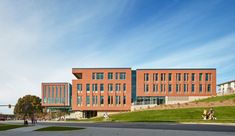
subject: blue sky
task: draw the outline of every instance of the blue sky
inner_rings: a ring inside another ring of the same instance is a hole
[[[40,89],[41,82],[60,81],[65,81],[70,82],[74,78],[71,72],[71,68],[76,67],[120,67],[145,68],[205,68],[209,67],[217,68],[217,83],[235,79],[235,1],[233,0],[125,0],[76,0],[64,1],[60,0],[50,1],[43,0],[39,1],[33,0],[0,0],[0,60],[1,64],[0,71],[1,93],[0,100],[0,104],[15,104],[18,98],[26,94],[34,94],[40,96]],[[13,109],[0,108],[0,112],[5,113],[11,113]]]

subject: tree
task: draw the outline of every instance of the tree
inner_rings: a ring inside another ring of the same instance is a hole
[[[14,114],[19,117],[27,116],[27,115],[31,116],[35,114],[39,114],[42,113],[41,99],[39,97],[32,95],[27,95],[23,97],[18,99],[18,100],[15,106],[14,110]]]

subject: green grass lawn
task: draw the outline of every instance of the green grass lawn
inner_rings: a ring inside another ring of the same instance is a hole
[[[36,131],[65,131],[78,130],[84,129],[84,128],[70,127],[55,126],[54,126],[49,126],[51,127],[47,127],[35,130]]]
[[[235,106],[227,106],[225,107],[215,107],[214,109],[217,120],[209,121],[202,120],[201,116],[203,112],[204,108],[197,108],[179,109],[159,110],[150,110],[134,112],[125,113],[113,115],[110,116],[110,121],[123,122],[212,122],[231,123],[235,123]],[[103,121],[103,117],[99,117],[101,118],[95,118],[89,120],[93,121]]]
[[[231,95],[219,96],[207,98],[205,99],[197,100],[197,102],[213,102],[218,101],[231,100],[235,100],[235,94],[233,94]]]
[[[0,131],[2,131],[16,128],[23,127],[24,127],[24,125],[20,125],[6,124],[0,124]]]

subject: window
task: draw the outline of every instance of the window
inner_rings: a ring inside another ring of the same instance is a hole
[[[120,105],[121,104],[120,97],[121,96],[116,96],[116,105]]]
[[[66,96],[66,86],[64,86],[64,99]],[[65,104],[65,99],[64,102]]]
[[[108,104],[113,104],[113,96],[108,96]]]
[[[86,105],[89,106],[90,104],[90,96],[86,96]]]
[[[120,73],[120,78],[121,80],[125,80],[126,78],[126,73]]]
[[[203,75],[202,73],[199,73],[199,81],[202,81]]]
[[[181,73],[176,73],[176,79],[177,81],[181,81]]]
[[[98,79],[96,80],[104,79],[104,73],[92,73],[92,79]]]
[[[195,81],[195,73],[192,73],[192,81]]]
[[[97,79],[95,77],[95,73],[92,73],[92,79]]]
[[[108,73],[108,78],[109,80],[113,79],[113,73]]]
[[[172,73],[169,73],[168,76],[168,80],[171,81],[172,79]]]
[[[100,91],[103,92],[104,90],[104,84],[100,84]]]
[[[120,91],[120,84],[116,84],[115,90],[118,91]]]
[[[178,93],[180,90],[180,85],[178,84],[176,84],[176,92]]]
[[[161,92],[165,92],[165,84],[161,84],[160,89],[161,87]]]
[[[96,78],[97,80],[102,79],[104,79],[104,74],[102,73],[96,73]]]
[[[86,84],[86,91],[89,92],[90,90],[90,84]]]
[[[62,86],[60,86],[60,97],[62,97]]]
[[[52,86],[52,98],[54,98],[54,86]]]
[[[207,86],[207,92],[210,92],[211,90],[211,85],[209,83]]]
[[[100,104],[103,105],[104,103],[104,96],[100,96]]]
[[[82,73],[76,73],[75,75],[77,78],[78,79],[82,79]]]
[[[126,84],[124,82],[123,87],[123,91],[126,91]]]
[[[111,104],[111,96],[108,96],[108,104]]]
[[[184,81],[188,81],[188,73],[184,73]]]
[[[170,83],[168,86],[168,92],[171,93],[172,91],[172,85]]]
[[[126,102],[126,96],[123,96],[123,103],[125,106]]]
[[[46,96],[46,86],[44,86],[43,89],[43,94],[45,98]]]
[[[98,85],[96,84],[92,84],[92,90],[93,92],[98,90]]]
[[[56,86],[56,97],[58,97],[58,86]]]
[[[48,86],[48,98],[50,98],[50,86]]]
[[[209,73],[206,73],[206,75],[205,80],[208,81],[209,81]]]
[[[161,73],[161,81],[165,81],[165,73]]]
[[[95,96],[92,96],[92,105],[95,105]]]
[[[82,91],[82,84],[77,84],[77,91]]]
[[[192,85],[192,93],[194,93],[195,89],[195,85],[193,83]]]
[[[118,73],[115,73],[115,78],[117,81],[118,77]]]
[[[144,75],[144,81],[149,81],[149,75],[150,74],[146,73]]]
[[[112,92],[113,90],[113,84],[108,84],[108,91]]]
[[[65,103],[65,96],[66,94],[65,93],[67,92],[63,91],[65,88],[64,86],[60,86],[60,96],[59,103]],[[80,92],[79,90],[78,92]]]
[[[82,96],[77,96],[77,105],[81,105],[82,103]]]
[[[153,92],[158,92],[158,84],[153,84]]]
[[[149,85],[148,84],[144,84],[144,92],[148,92],[149,90]]]
[[[201,83],[199,86],[199,92],[201,93],[203,89],[203,87]]]
[[[188,87],[187,84],[184,84],[184,92],[186,93],[188,91]]]
[[[153,76],[153,81],[158,81],[158,73],[155,73]]]
[[[97,105],[98,100],[98,96],[92,96],[92,103],[93,105]]]

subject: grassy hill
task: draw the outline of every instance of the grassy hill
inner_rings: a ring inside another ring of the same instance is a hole
[[[229,95],[212,97],[191,102],[183,104],[179,104],[167,105],[160,106],[150,109],[143,111],[139,111],[124,113],[111,115],[109,121],[124,122],[207,122],[212,123],[210,122],[223,123],[235,123],[235,94],[231,94],[233,95]],[[206,120],[202,120],[201,114],[202,115],[204,109],[209,109],[210,107],[214,107],[215,113],[216,118],[217,116],[217,120],[210,121]],[[90,119],[88,120],[95,121],[103,121],[104,119],[103,117],[99,117],[97,118]]]
[[[216,122],[231,123],[231,122],[235,123],[235,106],[228,106],[224,107],[214,107],[215,113],[216,118],[217,116],[217,120],[211,121],[206,121],[202,120],[201,115],[204,109],[205,108],[197,108],[179,109],[159,110],[150,110],[134,112],[125,113],[112,115],[110,117],[110,121],[127,122]],[[90,120],[94,121],[103,121],[103,117],[98,117],[100,118],[94,118]]]
[[[219,96],[207,98],[205,99],[197,100],[197,102],[213,102],[220,101],[231,100],[235,100],[235,94],[233,94],[229,95]]]

